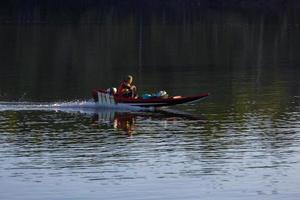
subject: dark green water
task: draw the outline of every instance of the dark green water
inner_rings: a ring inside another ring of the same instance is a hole
[[[300,194],[300,122],[300,27],[295,13],[264,14],[259,12],[248,13],[216,10],[188,10],[181,8],[174,13],[169,10],[143,13],[105,9],[100,15],[98,10],[89,10],[74,21],[68,22],[47,21],[29,16],[20,19],[22,23],[7,22],[0,24],[0,180],[0,199],[214,199],[298,199]],[[191,95],[203,92],[211,92],[210,97],[202,102],[180,106],[166,112],[126,112],[81,107],[88,104],[92,88],[116,86],[126,74],[133,74],[140,93],[153,92],[163,89],[172,95]],[[53,107],[54,102],[60,107]]]

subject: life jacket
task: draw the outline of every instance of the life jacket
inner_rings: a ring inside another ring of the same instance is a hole
[[[129,89],[129,86],[124,82],[123,81],[119,87],[118,87],[117,91],[117,95],[122,95],[126,93]]]

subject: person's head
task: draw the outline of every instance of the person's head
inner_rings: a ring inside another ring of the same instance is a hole
[[[125,80],[127,83],[131,84],[133,81],[133,77],[130,75],[128,75]]]

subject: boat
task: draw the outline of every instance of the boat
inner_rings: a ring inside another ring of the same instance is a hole
[[[158,97],[154,97],[146,99],[142,98],[143,97],[133,98],[129,98],[114,94],[111,93],[106,90],[99,89],[97,90],[93,90],[92,93],[93,98],[95,102],[96,103],[100,106],[107,107],[122,107],[126,106],[135,107],[144,107],[142,108],[149,107],[155,107],[153,108],[160,107],[164,107],[193,102],[201,100],[210,95],[208,94],[210,93],[204,93],[192,96],[178,96]]]

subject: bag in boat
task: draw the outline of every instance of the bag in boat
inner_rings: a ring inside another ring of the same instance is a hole
[[[144,99],[159,98],[168,98],[168,95],[166,91],[159,91],[159,92],[152,94],[147,93],[142,95],[143,100]]]

